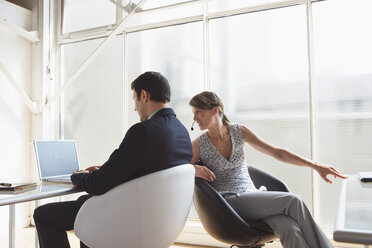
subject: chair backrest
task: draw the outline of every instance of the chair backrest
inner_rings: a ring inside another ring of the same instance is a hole
[[[74,225],[75,233],[81,241],[91,248],[122,248],[127,247],[146,248],[150,247],[155,248],[165,248],[170,246],[181,232],[186,221],[191,205],[194,186],[194,177],[195,171],[192,165],[187,164],[174,167],[144,176],[125,183],[116,187],[103,195],[92,197],[85,202],[78,213]]]
[[[253,166],[249,166],[248,169],[250,175],[253,182],[257,189],[261,186],[265,186],[266,187],[268,191],[275,191],[290,192],[290,190],[288,186],[283,181],[276,177],[270,174],[263,170]]]

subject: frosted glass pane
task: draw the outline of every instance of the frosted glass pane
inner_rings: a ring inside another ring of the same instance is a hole
[[[227,115],[232,121],[246,126],[250,128],[265,140],[277,146],[286,148],[308,158],[310,157],[309,110],[307,68],[306,11],[304,6],[296,6],[218,19],[210,21],[211,59],[211,89],[219,94],[224,101]],[[311,176],[311,169],[284,164],[255,150],[247,144],[246,149],[246,161],[250,164],[263,169],[277,176],[285,181],[293,192],[301,196],[311,209],[312,203]]]
[[[327,1],[314,4],[314,24],[316,77],[318,87],[319,133],[319,154],[320,160],[333,165],[344,173],[355,174],[360,171],[372,171],[372,165],[372,76],[372,35],[369,30],[372,19],[370,12],[372,8],[372,2],[368,0],[341,0],[339,1]],[[320,212],[319,218],[323,226],[333,228],[338,205],[341,184],[341,180],[337,180],[332,187],[319,180],[317,193]]]
[[[250,1],[244,0],[232,0],[228,1],[224,0],[209,0],[208,4],[208,8],[210,13],[213,12],[224,11],[228,10],[241,8],[252,7],[259,5],[269,4],[271,3],[282,2],[282,0],[264,0],[266,1],[258,0],[248,0]]]
[[[122,56],[123,54],[122,37],[118,35],[86,69],[67,90],[64,96],[64,104],[62,107],[62,127],[64,131],[64,139],[76,139],[79,154],[80,166],[83,168],[93,165],[100,165],[106,161],[113,150],[117,148],[123,138],[123,92],[122,81],[123,61]],[[104,39],[97,39],[83,42],[74,43],[62,46],[62,82],[68,80],[81,64],[96,48]]]
[[[192,16],[201,15],[202,13],[202,6],[201,2],[195,3],[179,7],[174,7],[166,9],[153,11],[149,12],[138,13],[132,16],[128,21],[128,27],[148,24],[160,22],[170,20],[184,18]],[[144,9],[158,6],[162,3],[155,1],[147,1],[145,4]],[[168,4],[174,4],[177,2],[170,3],[170,0]]]
[[[191,126],[193,118],[191,110],[188,103],[192,96],[202,91],[204,86],[203,81],[203,59],[202,40],[203,36],[201,23],[189,24],[134,33],[128,35],[128,58],[130,62],[128,67],[129,73],[129,82],[132,82],[137,76],[146,71],[157,71],[163,74],[169,81],[172,93],[170,106],[174,108],[177,116],[188,129],[193,140],[201,133],[198,131],[191,132],[189,128]],[[129,127],[140,120],[134,110],[134,105],[132,100],[128,98],[129,112]],[[190,216],[196,216],[193,209]]]
[[[63,26],[62,32],[65,33],[81,30],[102,26],[111,24],[115,24],[116,20],[116,6],[108,0],[63,0]]]
[[[316,68],[319,75],[330,75],[334,76],[339,75],[349,75],[370,74],[372,62],[372,32],[369,31],[372,18],[370,11],[372,8],[372,1],[368,0],[340,0],[336,1],[327,1],[314,4],[313,8],[314,14],[314,25],[316,52]]]
[[[177,4],[181,3],[190,2],[190,0],[151,0],[146,2],[145,2],[142,7],[142,9],[148,9],[157,8],[165,6]]]

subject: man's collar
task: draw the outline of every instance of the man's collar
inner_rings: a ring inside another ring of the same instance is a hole
[[[149,121],[152,117],[160,115],[172,115],[176,116],[176,115],[173,109],[169,107],[166,107],[158,109],[151,114],[148,118]]]
[[[160,108],[156,110],[151,114],[149,116],[147,120],[150,120],[156,113],[162,109],[167,108],[165,107],[161,108]]]

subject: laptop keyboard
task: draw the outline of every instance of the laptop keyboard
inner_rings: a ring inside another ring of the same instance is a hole
[[[71,182],[71,178],[69,174],[68,176],[62,176],[56,177],[45,179],[46,181],[55,182],[69,182],[69,183]]]
[[[56,179],[61,179],[66,180],[70,179],[71,176],[62,176],[60,177],[56,177]]]

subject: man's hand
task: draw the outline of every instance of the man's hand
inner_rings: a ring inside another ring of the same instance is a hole
[[[213,172],[206,167],[205,166],[195,165],[197,164],[193,165],[195,169],[195,177],[198,177],[206,180],[210,182],[214,180],[216,177]]]
[[[100,169],[101,166],[91,166],[83,170],[78,170],[72,174],[83,173],[90,173],[99,169]]]
[[[90,173],[86,170],[76,170],[76,171],[71,174],[77,174]]]

